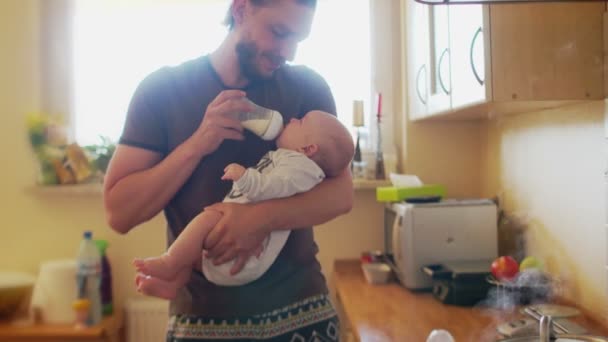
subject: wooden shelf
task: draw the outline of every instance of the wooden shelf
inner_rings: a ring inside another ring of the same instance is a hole
[[[391,184],[390,180],[378,180],[358,179],[354,179],[353,181],[353,185],[355,190],[375,190],[377,187],[390,186]]]
[[[89,341],[118,342],[118,338],[123,322],[121,313],[105,318],[99,325],[82,329],[75,328],[73,324],[43,324],[21,325],[6,323],[0,323],[0,341],[38,342],[57,341]]]
[[[69,196],[97,196],[103,194],[103,184],[99,183],[93,183],[89,184],[63,185],[50,185],[46,186],[40,185],[36,185],[26,188],[26,192],[34,195]],[[353,179],[353,185],[355,190],[374,190],[378,187],[386,186],[390,186],[391,182],[388,180],[379,180]]]
[[[88,183],[86,184],[64,185],[36,185],[26,188],[26,192],[32,194],[41,195],[78,196],[95,196],[103,194],[103,183]]]

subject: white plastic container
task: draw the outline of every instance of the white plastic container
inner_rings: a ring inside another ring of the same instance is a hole
[[[364,275],[368,283],[373,284],[382,284],[387,283],[390,277],[392,271],[389,265],[385,263],[363,263],[362,267]]]
[[[52,260],[41,263],[37,281],[34,288],[32,299],[32,306],[38,312],[43,323],[52,324],[66,324],[74,322],[75,318],[75,313],[72,307],[72,302],[77,298],[77,290],[76,273],[77,265],[75,259],[59,259],[57,260]]]

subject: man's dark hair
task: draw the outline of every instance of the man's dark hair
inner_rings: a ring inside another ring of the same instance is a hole
[[[232,4],[231,4],[224,20],[224,24],[231,30],[233,29],[234,25],[234,19],[232,15]],[[307,6],[312,8],[316,8],[317,0],[290,0],[295,1],[299,4]],[[262,6],[267,5],[278,0],[247,0],[256,6]]]

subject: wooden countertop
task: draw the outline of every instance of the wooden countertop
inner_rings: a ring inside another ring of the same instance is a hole
[[[417,292],[408,290],[394,282],[381,285],[371,285],[366,282],[358,260],[337,260],[334,265],[333,277],[339,303],[348,321],[346,322],[359,341],[425,341],[432,329],[447,329],[458,342],[475,342],[492,341],[500,337],[496,330],[496,326],[518,316],[517,309],[508,311],[495,309],[472,307],[463,307],[443,304],[434,298],[430,292]],[[583,318],[575,320],[595,333],[607,331],[587,320]]]
[[[70,341],[74,340],[83,341],[95,340],[112,341],[116,340],[120,329],[122,326],[122,315],[117,314],[104,318],[100,325],[79,329],[75,329],[73,324],[38,324],[22,325],[6,323],[0,323],[0,341],[26,341],[51,340]]]

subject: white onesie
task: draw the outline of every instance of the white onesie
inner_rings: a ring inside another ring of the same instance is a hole
[[[248,203],[261,201],[276,198],[288,197],[301,192],[305,192],[311,189],[325,178],[325,174],[316,163],[303,154],[292,150],[280,149],[276,151],[271,151],[264,155],[255,167],[247,169],[241,178],[233,184],[231,192],[225,197],[224,202]],[[230,271],[235,261],[216,266],[209,260],[203,257],[202,264],[203,273],[208,280],[218,285],[233,286],[242,285],[257,279],[269,269],[285,244],[290,233],[289,229],[272,232],[264,242],[264,249],[259,257],[251,257],[240,272],[234,275],[230,275]]]

